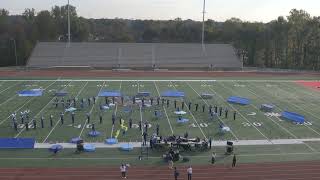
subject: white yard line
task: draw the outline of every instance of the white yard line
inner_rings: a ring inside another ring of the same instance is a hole
[[[174,132],[169,118],[165,107],[163,107],[167,120],[170,127],[170,129],[172,133],[173,136]],[[159,96],[160,98],[161,96],[161,95],[159,91],[158,87],[155,81],[154,80],[154,84],[156,88],[157,92]]]
[[[194,121],[200,130],[206,140],[208,139],[202,129],[200,125],[196,119],[191,111],[188,107],[187,105],[187,108]],[[172,82],[171,80],[170,82],[173,86],[176,91],[177,89],[176,88]]]
[[[206,100],[204,100],[200,94],[191,86],[189,82],[186,82],[187,85],[198,95],[207,106],[209,106],[209,105]],[[239,139],[234,133],[231,129],[230,131],[231,133],[236,139],[238,142]],[[218,115],[218,119],[224,124],[226,124],[222,119],[222,117],[221,119]]]
[[[7,82],[14,81],[12,82],[19,81],[24,82],[37,81],[41,82],[42,81],[47,82],[51,81],[66,82],[66,81],[77,82],[85,81],[92,82],[102,82],[106,81],[113,82],[117,82],[121,81],[126,82],[138,82],[136,81],[143,82],[154,82],[152,81],[161,82],[167,82],[171,81],[176,82],[200,82],[198,81],[207,82],[235,82],[233,81],[240,82],[295,82],[298,80],[269,80],[265,79],[261,80],[231,80],[216,79],[218,80],[210,79],[183,79],[179,80],[165,79],[153,79],[155,80],[147,79],[142,79],[138,80],[126,79],[121,80],[113,79],[55,79],[50,79],[46,80],[42,79],[37,80],[33,79],[34,80],[1,80]],[[320,80],[303,80],[306,82],[320,82]]]
[[[114,125],[112,125],[111,134],[110,138],[114,137],[113,136],[114,129]],[[114,111],[115,115],[115,119],[116,117],[116,116],[118,108],[118,104],[117,102],[115,109],[115,113]],[[122,81],[120,81],[120,85],[119,90],[121,93],[122,85]]]
[[[21,106],[17,109],[12,112],[17,112],[21,109],[32,100],[36,97],[32,97],[28,100]],[[0,122],[0,126],[1,125],[11,117],[11,115],[8,116],[8,117]],[[48,86],[44,89],[46,89],[50,87],[51,85],[55,83],[54,81],[53,83],[52,83]]]
[[[54,96],[38,113],[33,117],[35,118],[43,112],[43,110],[45,110],[46,109],[48,105],[50,105],[55,98]],[[14,137],[16,138],[27,128],[25,127]],[[28,125],[32,124],[32,122],[31,120],[28,124]],[[69,85],[71,82],[68,84]]]
[[[316,150],[309,145],[308,144],[304,144],[313,151],[316,152]],[[236,94],[238,93],[235,93],[232,89],[228,88],[222,84],[220,85],[222,86],[226,89],[228,89],[234,93]],[[292,137],[298,138],[296,136],[291,133],[291,132],[287,130],[287,132],[288,132],[292,135],[294,136]],[[249,105],[257,109],[256,107],[251,104]],[[253,126],[254,127],[257,129],[257,127]],[[274,120],[273,122],[275,122]]]
[[[79,138],[81,138],[83,132],[88,122],[88,119],[86,119],[86,120],[79,135]],[[103,84],[98,92],[98,95],[100,93],[105,84],[105,80],[103,83]],[[89,113],[91,117],[91,114],[95,106],[95,104],[93,104],[91,109]],[[99,98],[99,96],[98,96],[96,100],[100,99]]]
[[[42,142],[45,143],[49,137],[55,129],[60,122],[62,120],[59,119],[54,126],[50,131],[48,134]],[[87,82],[86,82],[79,92],[77,94],[75,98],[77,98],[81,93],[87,85],[89,83]]]

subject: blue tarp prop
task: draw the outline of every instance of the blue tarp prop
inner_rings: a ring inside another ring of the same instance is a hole
[[[152,94],[149,92],[138,92],[137,96],[142,97],[148,97]]]
[[[83,147],[85,152],[95,152],[96,147],[92,144],[84,144],[84,146]]]
[[[164,97],[184,97],[185,95],[185,93],[180,91],[171,91],[170,90],[162,92],[161,96]]]
[[[64,91],[59,91],[55,93],[55,96],[61,96],[59,97],[63,96],[67,96],[68,94],[68,92]]]
[[[87,134],[91,137],[96,137],[100,136],[101,133],[98,131],[91,131]]]
[[[111,145],[119,143],[118,142],[118,140],[114,138],[109,138],[105,140],[105,143]]]
[[[49,151],[54,152],[58,152],[62,150],[63,148],[63,146],[58,144],[56,144],[52,145],[49,149]]]
[[[292,112],[285,111],[281,113],[281,117],[285,119],[290,120],[297,123],[303,124],[305,121],[305,117],[302,115]]]
[[[77,137],[73,138],[70,140],[70,143],[77,144],[77,142],[83,140],[81,138]]]
[[[133,150],[133,146],[131,144],[125,143],[126,144],[121,144],[120,147],[121,150],[124,151],[129,151]]]
[[[227,100],[230,104],[231,103],[243,105],[248,105],[250,104],[250,100],[246,98],[234,96],[230,96]]]
[[[21,97],[38,97],[43,95],[43,90],[41,89],[33,89],[31,90],[26,90],[18,91],[18,95]]]
[[[100,97],[121,97],[122,96],[120,91],[100,91],[98,95]]]
[[[189,121],[189,119],[186,119],[182,118],[184,119],[178,119],[177,122],[180,123],[188,123]]]
[[[35,140],[34,138],[0,138],[0,149],[32,149],[34,148]]]
[[[273,111],[274,107],[274,105],[270,104],[262,104],[260,108],[260,110],[267,112],[269,112]]]

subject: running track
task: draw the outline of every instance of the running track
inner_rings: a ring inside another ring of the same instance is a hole
[[[279,180],[283,180],[320,179],[320,161],[313,161],[311,162],[298,162],[276,163],[252,164],[239,164],[236,168],[232,169],[228,167],[220,165],[216,166],[193,166],[193,180],[211,180],[215,179],[232,180]],[[9,168],[4,168],[0,169],[0,179],[11,180],[38,180],[42,179],[55,180],[113,180],[121,179],[118,167],[104,168],[25,168],[21,169]],[[128,179],[137,180],[164,180],[173,179],[173,171],[163,166],[161,167],[133,167],[129,168]],[[178,167],[180,174],[179,180],[187,179],[186,172],[186,167]]]

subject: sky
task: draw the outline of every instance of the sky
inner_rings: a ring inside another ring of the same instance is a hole
[[[144,19],[166,20],[170,19],[174,19],[178,17],[185,19],[202,20],[202,12],[203,0],[70,0],[70,3],[77,8],[78,15],[88,18],[109,18]],[[206,19],[212,19],[218,21],[224,21],[233,17],[239,18],[245,21],[249,21],[268,22],[275,19],[279,16],[287,16],[292,8],[305,10],[313,16],[320,16],[320,0],[206,0]],[[57,5],[61,6],[67,3],[67,0],[0,0],[0,7],[9,10],[10,14],[21,14],[25,8],[34,8],[38,11],[43,10],[50,10],[52,6]]]

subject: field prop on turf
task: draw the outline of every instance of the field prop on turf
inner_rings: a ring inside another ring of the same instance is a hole
[[[305,118],[304,116],[294,112],[285,111],[281,113],[281,118],[288,120],[289,120],[296,123],[303,124],[305,122]]]
[[[35,144],[35,139],[33,138],[0,138],[0,149],[33,149]]]
[[[227,102],[235,104],[244,105],[249,105],[250,103],[250,99],[242,97],[234,96],[230,96],[227,100]]]
[[[19,91],[17,92],[20,97],[39,97],[43,95],[43,90],[41,89],[32,89],[30,90],[25,90]]]

